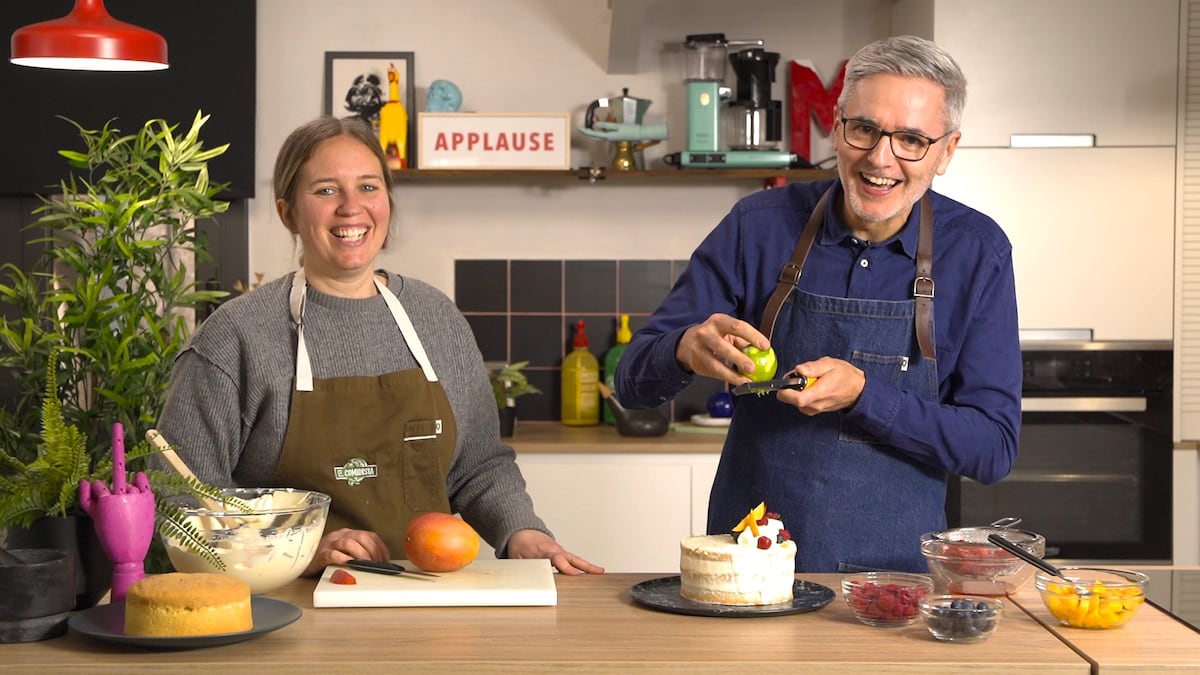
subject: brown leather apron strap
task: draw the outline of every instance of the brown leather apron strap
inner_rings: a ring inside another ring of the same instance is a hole
[[[932,276],[932,261],[933,233],[931,200],[927,191],[920,202],[916,274],[913,287],[913,296],[915,301],[914,326],[919,346],[924,358],[937,361],[932,332],[933,314],[934,282]],[[803,271],[805,261],[823,221],[830,195],[834,189],[832,185],[821,197],[813,210],[788,262],[783,265],[777,281],[777,285],[767,303],[759,329],[770,341],[780,309],[792,291],[796,288]]]
[[[932,277],[932,261],[933,233],[931,200],[927,191],[920,201],[920,218],[917,253],[917,273],[914,281],[913,294],[915,302],[915,327],[918,343],[923,356],[936,362],[936,354],[932,331],[933,315],[934,281]]]
[[[805,261],[822,223],[829,198],[835,187],[831,186],[819,199],[794,249],[790,260],[783,265],[778,278],[776,287],[769,299],[763,315],[759,330],[768,340],[772,339],[773,330],[780,310],[790,293],[796,288],[802,273]]]

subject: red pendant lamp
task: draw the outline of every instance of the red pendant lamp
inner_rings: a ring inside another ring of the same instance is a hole
[[[66,17],[32,24],[19,29],[11,37],[11,62],[18,65],[69,70],[125,71],[161,70],[168,68],[166,40],[155,32],[112,18],[105,9],[103,0],[76,0],[73,10]]]

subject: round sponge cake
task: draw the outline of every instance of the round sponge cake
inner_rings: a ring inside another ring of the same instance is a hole
[[[174,573],[146,576],[134,584],[127,591],[125,602],[125,634],[133,636],[193,636],[243,632],[253,629],[250,586],[244,581],[214,573]]]

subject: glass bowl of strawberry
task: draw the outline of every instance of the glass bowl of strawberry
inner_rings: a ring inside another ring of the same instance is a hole
[[[916,574],[893,572],[862,572],[845,575],[842,579],[841,588],[843,597],[857,619],[868,626],[887,627],[905,626],[913,623],[920,615],[919,603],[921,599],[933,591],[933,582],[929,576]]]

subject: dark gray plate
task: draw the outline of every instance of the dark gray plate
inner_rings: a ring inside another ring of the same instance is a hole
[[[792,601],[770,605],[748,606],[719,605],[692,601],[680,595],[681,577],[677,575],[644,581],[631,587],[630,594],[635,602],[651,608],[673,613],[702,616],[725,617],[756,617],[802,613],[814,611],[823,607],[835,598],[834,591],[822,585],[802,580],[796,580],[793,587],[794,597]]]
[[[243,632],[196,636],[163,637],[147,636],[129,636],[124,634],[124,602],[101,605],[85,610],[71,617],[68,624],[71,629],[98,640],[141,647],[161,649],[189,649],[238,643],[277,630],[290,624],[300,618],[302,611],[292,604],[270,598],[254,596],[251,600],[253,629]]]

